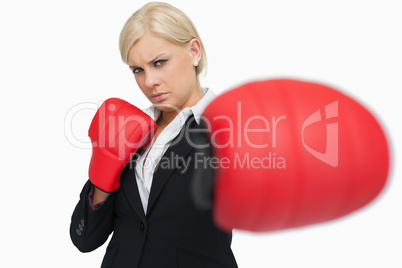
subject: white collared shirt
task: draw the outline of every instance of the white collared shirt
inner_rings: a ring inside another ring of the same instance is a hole
[[[147,210],[148,201],[153,179],[155,168],[170,145],[173,140],[180,132],[187,119],[193,114],[197,123],[200,124],[202,113],[208,104],[215,98],[215,94],[208,88],[202,88],[205,94],[199,102],[195,106],[184,108],[174,119],[169,125],[164,128],[155,141],[153,140],[144,148],[136,161],[135,175],[139,193],[145,214]],[[143,110],[146,113],[156,122],[162,112],[155,106],[153,105]],[[144,164],[145,157],[146,159]]]

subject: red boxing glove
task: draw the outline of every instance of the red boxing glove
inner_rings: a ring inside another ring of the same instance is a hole
[[[103,103],[97,111],[91,123],[89,130],[89,137],[91,138],[93,151],[89,167],[89,177],[91,181],[96,187],[105,192],[112,192],[118,189],[120,176],[123,169],[138,149],[145,147],[152,139],[155,133],[157,126],[153,119],[138,108],[123,100],[116,98],[110,98]]]
[[[192,194],[196,205],[205,208],[213,205],[214,218],[217,225],[228,230],[234,228],[252,231],[271,231],[302,226],[336,219],[360,208],[372,201],[380,192],[386,183],[389,167],[389,153],[386,138],[379,124],[372,114],[356,101],[336,90],[320,84],[293,80],[279,79],[248,83],[220,95],[207,106],[203,114],[203,121],[208,133],[198,134],[198,141],[209,142],[213,147],[209,149],[200,149],[211,161],[196,168],[192,183]]]

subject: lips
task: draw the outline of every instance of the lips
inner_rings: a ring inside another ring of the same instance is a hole
[[[151,97],[155,102],[159,102],[164,100],[167,96],[167,93],[155,93],[157,94],[152,94]]]

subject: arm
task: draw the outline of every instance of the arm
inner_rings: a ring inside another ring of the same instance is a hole
[[[70,231],[70,235],[74,244],[80,251],[85,252],[92,251],[103,244],[113,230],[113,206],[115,197],[115,193],[118,189],[121,172],[132,156],[137,150],[147,145],[152,139],[156,129],[156,123],[146,114],[136,107],[123,100],[115,98],[111,98],[102,103],[91,122],[88,134],[91,139],[93,149],[89,169],[89,178],[80,195],[80,200],[77,205],[72,216]]]
[[[93,187],[93,197],[92,201],[94,206],[97,206],[99,204],[103,204],[104,201],[109,197],[110,193],[106,193],[102,191],[95,187]]]
[[[71,218],[70,231],[70,236],[73,243],[81,252],[89,252],[94,250],[103,244],[113,230],[113,215],[114,193],[110,194],[107,199],[105,199],[103,204],[98,209],[94,210],[90,207],[90,200],[88,199],[88,195],[91,190],[92,185],[89,180],[85,185],[80,195],[80,199],[75,209]]]
[[[106,193],[100,190],[95,186],[92,183],[91,189],[88,195],[89,204],[92,210],[97,210],[104,202],[110,194],[111,193]]]

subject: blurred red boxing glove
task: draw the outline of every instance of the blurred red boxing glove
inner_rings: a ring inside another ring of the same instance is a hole
[[[93,151],[89,167],[89,179],[96,187],[105,192],[113,192],[119,188],[119,179],[123,169],[137,150],[146,146],[152,139],[156,130],[156,123],[146,114],[138,108],[123,100],[116,98],[110,98],[103,103],[97,111],[91,123],[89,130],[89,137],[91,138]]]
[[[205,157],[205,161],[197,160],[199,164],[195,171],[192,183],[192,195],[196,205],[202,208],[213,207],[214,217],[217,225],[228,230],[234,228],[253,231],[271,231],[302,226],[336,219],[360,208],[372,201],[380,192],[386,183],[389,167],[389,153],[386,138],[380,125],[370,112],[353,99],[330,87],[314,83],[282,79],[248,83],[223,93],[210,103],[203,112],[203,120],[207,133],[199,133],[195,136],[199,144],[211,144],[211,147],[198,149]]]

